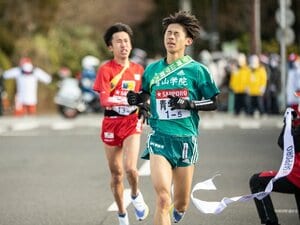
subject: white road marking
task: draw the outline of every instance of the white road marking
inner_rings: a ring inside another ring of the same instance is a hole
[[[298,210],[296,209],[275,209],[276,214],[277,213],[290,214],[298,214]]]
[[[151,172],[150,171],[150,160],[145,160],[145,161],[141,167],[140,168],[138,172],[139,174],[139,176],[150,176]]]
[[[15,118],[1,121],[1,117],[0,120],[1,125],[0,128],[0,136],[14,135],[14,131],[27,131],[37,129],[41,127],[47,128],[55,131],[58,130],[71,130],[77,127],[101,127],[101,124],[98,119],[92,118],[86,118],[70,120],[64,120],[60,118],[50,118],[43,117],[39,118],[23,118],[25,119]],[[279,119],[278,120],[270,121],[250,119],[239,119],[237,120],[229,118],[223,117],[225,118],[220,118],[208,120],[204,120],[200,122],[201,129],[210,130],[220,130],[224,129],[228,127],[235,127],[241,129],[259,129],[265,126],[270,127],[282,128],[283,124],[283,121]],[[143,168],[141,168],[141,176],[146,176],[150,174],[146,170],[146,175]],[[149,126],[145,126],[145,132],[149,132],[151,128]]]
[[[12,125],[12,127],[11,127],[13,131],[22,131],[31,130],[39,127],[41,125],[38,122],[34,121],[29,121],[25,122],[18,122]]]
[[[7,132],[8,130],[8,128],[6,127],[0,127],[0,134],[3,133]]]
[[[142,165],[140,168],[138,172],[140,176],[149,176],[150,174],[150,161],[148,160],[146,160]],[[129,189],[125,189],[123,195],[124,201],[124,205],[126,209],[130,204],[131,202],[131,190]],[[116,202],[114,202],[108,207],[107,211],[118,211],[117,205]]]
[[[130,189],[125,189],[123,194],[124,204],[125,208],[126,208],[130,205],[131,201],[131,193]],[[118,211],[118,208],[116,202],[114,202],[108,207],[107,211]]]
[[[224,123],[220,121],[216,120],[218,121],[215,121],[211,120],[213,121],[202,121],[201,127],[204,129],[223,129],[224,127]]]
[[[67,130],[71,129],[75,127],[75,124],[74,123],[70,121],[71,122],[67,122],[61,121],[62,122],[57,122],[51,125],[51,129],[56,130]]]
[[[254,121],[241,121],[240,123],[239,121],[239,125],[238,123],[239,128],[244,129],[259,129],[261,126],[260,122]]]

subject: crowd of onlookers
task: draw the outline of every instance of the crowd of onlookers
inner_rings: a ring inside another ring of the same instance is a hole
[[[247,115],[251,116],[256,115],[273,114],[277,114],[281,113],[280,107],[281,101],[280,97],[282,89],[280,62],[280,56],[276,53],[256,55],[247,55],[243,53],[235,54],[235,57],[227,57],[220,54],[213,54],[206,50],[202,50],[199,55],[198,60],[205,65],[211,72],[215,81],[221,92],[218,98],[219,104],[218,111],[226,111],[238,115]],[[39,80],[49,82],[50,74],[47,79],[43,71],[44,80],[39,74],[41,70],[33,65],[29,58],[23,58],[18,66],[10,70],[0,72],[0,100],[7,100],[4,84],[4,79],[15,78],[17,83],[17,87],[16,100],[14,104],[16,113],[23,115],[24,107],[20,108],[20,104],[23,97],[36,99],[32,102],[28,105],[34,105],[33,112],[36,111],[37,98],[36,94],[37,90],[36,82]],[[284,92],[286,106],[292,107],[297,111],[300,100],[294,93],[300,90],[300,56],[292,52],[287,59],[287,71],[285,93]],[[145,67],[149,62],[156,59],[147,59],[147,53],[140,49],[134,49],[131,60],[135,61],[141,64]],[[31,92],[30,96],[23,91],[24,87],[30,83],[35,83],[34,88],[28,88]],[[3,115],[4,102],[0,101],[0,115]]]
[[[219,110],[224,111],[232,112],[236,115],[242,114],[251,116],[256,115],[273,114],[277,114],[281,113],[280,105],[282,100],[280,98],[282,88],[280,56],[276,53],[256,55],[247,55],[243,53],[239,53],[234,57],[220,57],[216,59],[207,51],[202,51],[199,56],[199,61],[206,65],[213,75],[214,79],[221,91],[219,98]],[[287,65],[286,88],[282,91],[285,91],[284,95],[286,98],[286,106],[292,107],[297,111],[300,100],[294,93],[300,90],[300,56],[294,53],[288,56]]]

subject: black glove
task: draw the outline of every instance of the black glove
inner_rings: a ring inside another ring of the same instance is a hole
[[[298,115],[296,111],[292,109],[291,112],[292,117],[292,121],[299,119],[298,118],[297,119]],[[283,121],[285,125],[286,123],[286,119],[284,116],[284,120]]]
[[[293,120],[297,119],[298,114],[297,113],[295,110],[292,110],[291,114],[292,112],[292,118]]]
[[[180,98],[176,96],[175,97],[171,95],[168,95],[168,98],[170,98],[169,104],[171,108],[171,110],[178,109],[192,109],[192,105],[190,101],[182,98]]]
[[[138,93],[132,92],[134,91],[129,91],[127,94],[127,100],[129,105],[137,105],[143,102],[141,95]]]
[[[148,119],[150,116],[150,112],[149,114],[150,109],[150,105],[148,103],[144,103],[142,104],[141,104],[137,107],[139,107],[138,116],[139,120],[140,119],[142,118],[142,122],[145,123],[145,120],[148,125]]]
[[[292,128],[292,134],[294,143],[295,151],[296,152],[300,152],[300,125],[295,126],[297,127]]]

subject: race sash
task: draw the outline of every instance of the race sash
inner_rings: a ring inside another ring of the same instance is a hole
[[[168,76],[175,71],[179,69],[193,61],[195,61],[188,55],[186,55],[178,59],[166,67],[160,72],[155,74],[155,75],[150,82],[150,91],[154,84],[156,84],[161,80]]]
[[[129,68],[129,61],[127,61],[121,71],[115,76],[113,78],[110,82],[110,92],[112,92],[116,87],[120,80],[121,80],[122,76],[127,68]]]
[[[137,106],[128,106],[127,97],[125,96],[112,96],[108,98],[110,102],[120,104],[124,104],[124,105],[108,107],[105,108],[108,110],[112,110],[116,112],[121,115],[129,115],[137,109]],[[128,61],[127,60],[124,66],[120,72],[115,76],[113,78],[110,82],[110,92],[112,92],[116,87],[120,81],[126,69],[130,68],[129,67],[130,62]]]
[[[287,176],[292,170],[294,163],[295,154],[294,147],[294,143],[293,138],[291,134],[292,120],[292,109],[288,107],[285,113],[285,118],[286,126],[284,132],[284,147],[283,156],[282,160],[281,165],[275,177],[270,180],[264,191],[252,194],[241,196],[233,197],[229,198],[225,197],[219,202],[210,202],[201,200],[194,197],[194,192],[198,190],[215,190],[217,189],[213,182],[213,180],[217,175],[205,181],[198,183],[194,186],[192,190],[191,197],[193,203],[197,209],[203,213],[208,214],[218,214],[222,212],[230,203],[237,202],[245,202],[257,198],[259,201],[271,193],[273,188],[273,183],[280,178]]]

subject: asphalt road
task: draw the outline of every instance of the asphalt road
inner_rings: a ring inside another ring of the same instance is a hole
[[[48,117],[16,119],[12,118],[0,118],[0,225],[117,225],[116,212],[108,211],[113,202],[113,198],[109,188],[109,173],[103,152],[103,148],[98,136],[99,132],[100,116],[83,116],[75,120],[65,120],[59,117]],[[254,173],[263,170],[279,169],[282,153],[276,143],[282,121],[280,117],[258,120],[215,116],[204,118],[199,139],[200,158],[195,170],[194,184],[207,179],[216,174],[222,174],[214,179],[217,189],[213,191],[202,190],[195,193],[198,199],[209,201],[219,201],[224,197],[238,196],[250,193],[248,182],[250,176]],[[253,201],[243,203],[233,203],[220,214],[216,215],[200,213],[192,203],[182,223],[186,225],[251,225],[260,224]],[[272,193],[275,208],[282,225],[300,225],[294,196],[284,194]],[[140,181],[140,187],[150,207],[150,215],[147,220],[140,222],[135,221],[132,204],[127,207],[132,225],[151,225],[154,209],[154,195],[149,176],[141,176]],[[141,138],[145,144],[148,127]],[[145,161],[139,160],[139,169]]]

